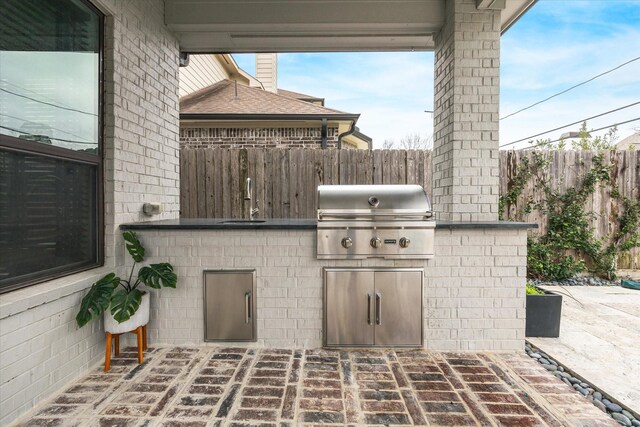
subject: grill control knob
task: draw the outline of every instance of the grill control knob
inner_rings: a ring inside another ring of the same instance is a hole
[[[382,241],[379,238],[375,237],[370,240],[370,245],[374,248],[378,248],[382,245]]]
[[[341,243],[343,247],[348,249],[349,248],[353,245],[353,242],[351,238],[347,237],[346,237],[342,239]]]
[[[405,248],[407,248],[410,244],[411,242],[409,238],[403,237],[399,240],[399,243],[400,247]]]

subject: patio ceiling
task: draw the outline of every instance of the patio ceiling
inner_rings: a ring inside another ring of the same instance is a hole
[[[178,37],[182,51],[192,53],[263,52],[364,51],[393,51],[412,50],[429,51],[434,49],[433,35],[439,31],[445,20],[445,0],[165,0],[165,23]],[[477,8],[482,9],[502,9],[502,26],[503,32],[537,0],[477,0]]]

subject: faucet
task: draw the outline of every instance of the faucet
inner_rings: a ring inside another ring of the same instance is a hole
[[[253,208],[253,203],[254,201],[252,195],[252,182],[251,178],[247,178],[246,180],[244,200],[249,200],[250,202],[250,208],[249,206],[250,212],[250,220],[254,220],[256,215],[260,212],[258,211],[260,211],[258,207]],[[257,206],[257,199],[256,201],[255,200]]]

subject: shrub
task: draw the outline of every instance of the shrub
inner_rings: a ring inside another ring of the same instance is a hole
[[[529,295],[544,295],[544,292],[531,283],[527,281],[526,286],[526,294]]]

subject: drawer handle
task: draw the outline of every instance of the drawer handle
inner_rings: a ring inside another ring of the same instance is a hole
[[[382,306],[381,308],[382,300],[382,295],[380,292],[376,292],[376,323],[377,325],[381,325],[381,316]]]
[[[373,294],[369,293],[367,295],[367,321],[368,325],[372,325],[371,316],[371,299],[372,295]]]
[[[245,295],[245,323],[249,323],[250,322],[251,314],[251,292],[246,292]]]

